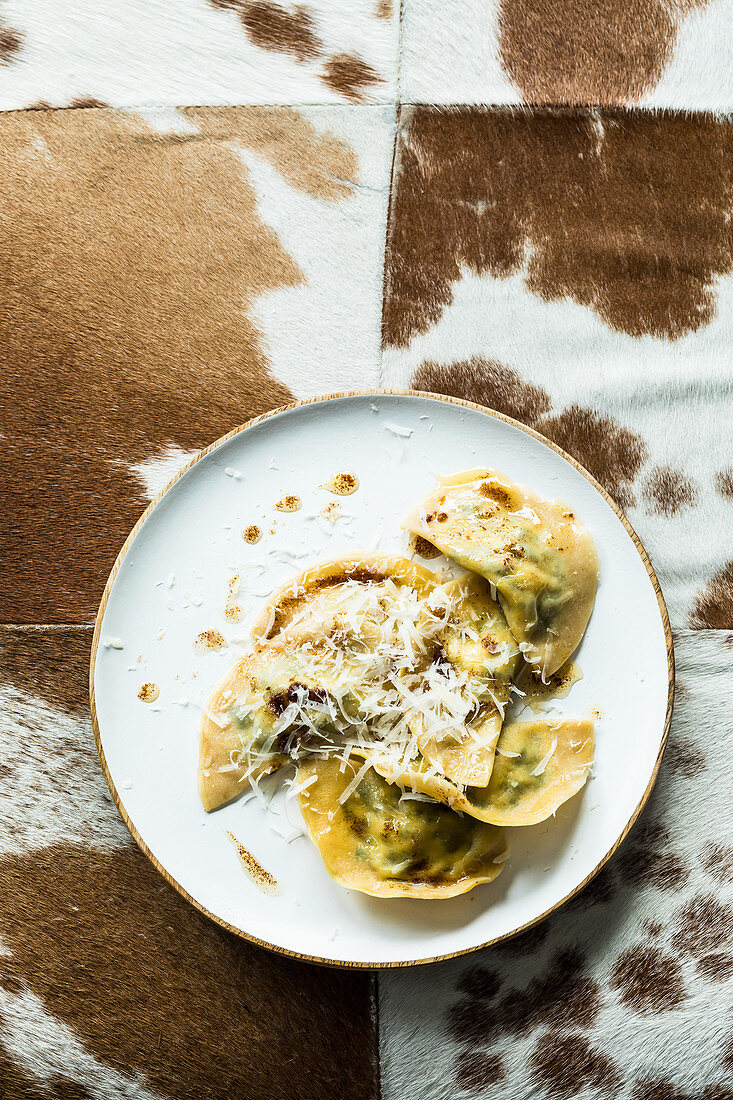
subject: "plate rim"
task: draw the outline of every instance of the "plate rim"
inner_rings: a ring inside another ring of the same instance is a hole
[[[350,970],[377,970],[426,965],[464,956],[513,938],[540,923],[580,893],[616,853],[640,815],[654,787],[667,743],[675,698],[675,664],[672,632],[666,603],[656,574],[644,545],[624,513],[601,484],[574,457],[536,430],[501,412],[468,400],[430,391],[375,387],[365,389],[337,391],[291,402],[254,417],[235,427],[202,449],[179,470],[150,502],[134,525],[118,553],[106,582],[95,619],[89,665],[89,693],[91,717],[96,749],[104,776],[117,810],[138,847],[169,884],[189,903],[220,927],[246,941],[285,956],[320,965]],[[664,631],[668,679],[667,702],[661,742],[648,784],[622,832],[608,852],[577,886],[552,906],[516,929],[476,945],[434,956],[417,959],[378,961],[337,960],[295,951],[259,938],[227,922],[195,899],[185,889],[154,856],[123,806],[107,765],[96,708],[94,680],[102,623],[111,590],[127,553],[141,528],[165,495],[190,469],[223,443],[261,422],[302,407],[342,399],[380,396],[395,396],[424,398],[468,408],[513,426],[553,450],[578,471],[600,494],[622,523],[641,558],[655,593]]]

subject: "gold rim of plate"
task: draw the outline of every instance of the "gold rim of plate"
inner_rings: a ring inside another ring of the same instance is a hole
[[[511,417],[476,403],[442,394],[418,390],[375,388],[335,392],[281,406],[239,425],[203,449],[174,476],[147,507],[134,526],[118,554],[105,586],[95,621],[91,650],[89,688],[91,715],[97,751],[106,781],[118,811],[138,846],[169,884],[193,906],[221,927],[245,940],[283,955],[313,963],[347,969],[383,969],[423,965],[462,956],[507,940],[535,926],[581,892],[616,852],[636,821],[653,789],[667,742],[673,709],[675,688],[675,667],[672,635],[667,608],[659,582],[643,544],[625,515],[608,493],[588,471],[568,453],[540,433]],[[343,398],[385,396],[424,397],[470,409],[509,424],[555,451],[580,473],[601,495],[621,521],[641,558],[654,589],[664,629],[668,672],[668,695],[662,739],[649,782],[639,802],[622,832],[610,850],[577,886],[553,906],[514,930],[476,945],[440,955],[416,959],[389,961],[353,961],[335,960],[297,952],[261,939],[230,924],[195,900],[153,855],[123,807],[106,762],[95,705],[94,674],[102,622],[110,592],[119,570],[136,535],[164,495],[190,469],[221,444],[259,423],[297,408]]]

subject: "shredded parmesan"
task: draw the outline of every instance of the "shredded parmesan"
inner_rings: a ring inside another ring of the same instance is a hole
[[[287,692],[287,702],[270,726],[271,738],[245,738],[238,761],[257,788],[256,776],[278,738],[278,751],[297,761],[302,756],[336,756],[343,772],[356,754],[364,760],[342,793],[341,802],[347,801],[373,763],[377,745],[380,768],[397,776],[419,759],[422,738],[465,744],[480,744],[480,734],[473,720],[492,710],[503,713],[502,703],[493,692],[491,671],[468,672],[445,660],[438,645],[443,631],[455,612],[459,595],[440,584],[426,597],[408,585],[389,578],[366,584],[352,580],[342,583],[343,597],[331,602],[306,601],[277,637],[286,654],[277,690]],[[235,701],[233,710],[239,721],[255,721],[266,697],[250,706]],[[255,642],[261,642],[268,636],[276,619],[275,607],[269,607],[268,618]]]
[[[557,737],[553,737],[553,742],[549,750],[536,767],[530,774],[533,776],[539,776],[544,774],[545,770],[557,747]]]
[[[414,429],[410,428],[386,421],[384,425],[385,429],[397,436],[403,438],[409,438],[413,433]]]

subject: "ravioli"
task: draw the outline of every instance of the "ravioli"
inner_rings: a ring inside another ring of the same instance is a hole
[[[334,559],[305,570],[277,592],[264,607],[253,628],[253,634],[261,640],[270,640],[285,632],[287,637],[298,642],[313,640],[338,630],[347,615],[356,587],[367,586],[374,591],[375,599],[383,598],[397,589],[407,587],[414,589],[418,596],[426,597],[435,586],[436,580],[429,571],[404,558],[384,554]]]
[[[472,809],[466,810],[493,824],[511,826],[533,825],[553,815],[561,805],[580,791],[588,778],[594,755],[594,729],[591,720],[536,721],[506,724],[498,741],[494,768],[487,788],[467,788],[466,798]]]
[[[546,676],[555,672],[577,648],[591,615],[597,587],[598,559],[592,538],[569,508],[560,502],[544,499],[526,486],[517,485],[498,472],[485,469],[473,469],[446,476],[402,525],[408,530],[428,540],[447,556],[484,577],[494,585],[512,635],[523,645],[525,658]]]
[[[203,714],[201,725],[198,772],[198,789],[204,809],[210,812],[239,796],[250,783],[278,769],[288,762],[290,749],[319,730],[327,737],[333,728],[329,700],[340,698],[342,707],[349,707],[349,697],[326,669],[304,662],[295,652],[270,644],[240,660],[218,684]],[[295,721],[279,731],[283,714],[292,705],[294,711],[301,704],[308,721]]]
[[[305,761],[298,769],[298,784],[310,784],[297,795],[306,825],[330,875],[342,885],[378,897],[445,898],[465,893],[480,883],[492,881],[502,870],[506,849],[503,830],[479,820],[457,814],[441,803],[401,799],[401,790],[368,769],[342,804],[339,800],[358,773],[362,761],[352,757],[342,772],[340,759],[332,758]]]
[[[406,764],[395,764],[375,751],[371,757],[374,769],[389,781],[425,794],[463,813],[498,826],[514,827],[537,824],[554,814],[561,805],[580,791],[586,782],[593,762],[594,746],[593,723],[587,720],[558,720],[553,722],[539,721],[505,724],[498,740],[494,765],[487,787],[469,786],[463,789],[435,770],[425,759],[418,757]]]
[[[502,725],[505,707],[509,700],[514,676],[520,664],[521,656],[498,602],[491,598],[488,582],[476,575],[469,575],[445,587],[453,602],[450,620],[438,636],[438,665],[466,678],[465,690],[477,701],[476,709],[465,724],[463,732],[449,731],[439,735],[431,734],[425,722],[415,721],[415,729],[420,752],[432,766],[458,784],[484,786],[488,783],[493,765],[495,747]]]

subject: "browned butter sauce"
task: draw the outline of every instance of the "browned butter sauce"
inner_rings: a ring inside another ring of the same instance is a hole
[[[235,847],[243,870],[265,894],[275,896],[281,894],[281,888],[276,880],[243,845],[229,830],[225,830],[225,834]]]
[[[274,504],[274,508],[278,511],[283,512],[294,512],[300,509],[302,505],[301,499],[294,495],[285,495]]]
[[[242,530],[242,537],[244,541],[250,544],[255,544],[259,542],[262,537],[262,532],[259,526],[252,524]]]
[[[522,701],[534,712],[538,713],[542,708],[543,704],[554,699],[566,698],[574,684],[583,678],[582,669],[571,660],[569,660],[553,674],[547,678],[547,682],[543,683],[540,674],[536,671],[525,667],[517,681],[517,686],[527,694]]]
[[[215,629],[211,629],[202,632],[194,639],[194,647],[197,652],[214,651],[227,647],[227,642],[221,633]]]
[[[335,474],[326,482],[321,487],[336,495],[343,496],[351,495],[356,492],[359,487],[359,480],[356,474],[349,472],[340,472]]]

